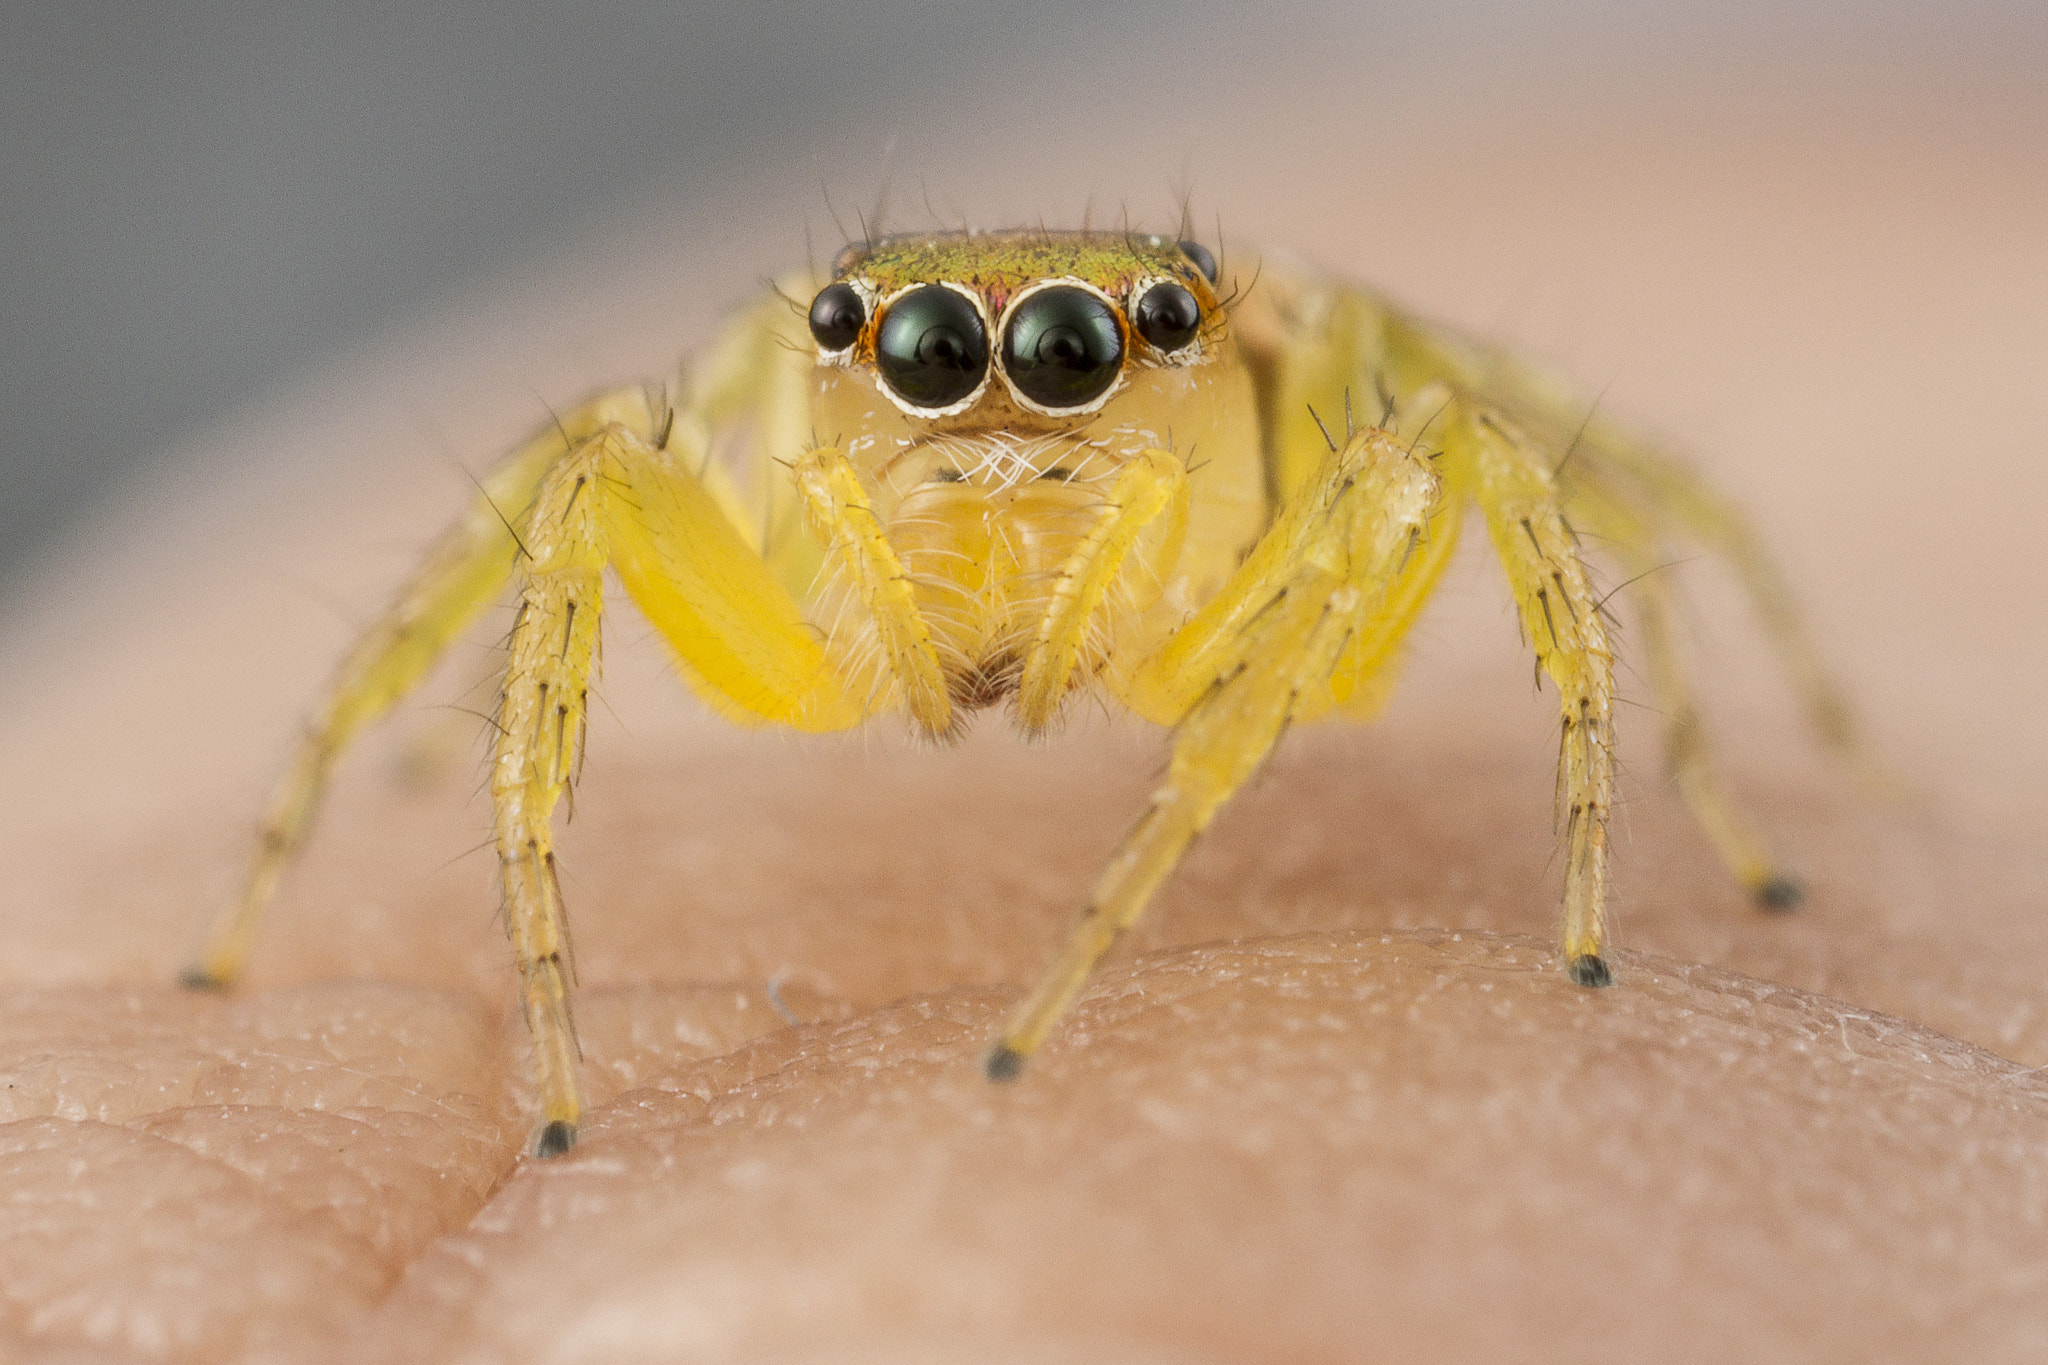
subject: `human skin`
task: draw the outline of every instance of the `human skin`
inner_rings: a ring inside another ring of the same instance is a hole
[[[709,307],[607,330],[591,355],[496,357],[506,312],[465,319],[253,415],[217,441],[290,456],[115,521],[123,546],[12,619],[0,681],[10,990],[0,1014],[0,1353],[54,1359],[898,1360],[2035,1359],[2048,1349],[2048,1072],[2048,862],[2038,795],[2041,555],[2025,538],[2047,447],[2037,181],[1942,194],[1953,156],[1827,181],[1832,145],[1783,168],[1744,148],[1771,200],[1777,267],[1725,251],[1746,210],[1658,196],[1710,164],[1646,165],[1616,198],[1643,204],[1641,256],[1532,244],[1583,291],[1617,270],[1680,342],[1595,306],[1591,359],[1634,351],[1636,401],[1665,415],[1740,413],[1707,462],[1771,530],[1911,796],[1881,801],[1814,755],[1714,577],[1699,574],[1706,701],[1736,784],[1812,891],[1797,916],[1767,917],[1741,902],[1660,779],[1652,714],[1627,729],[1616,988],[1573,989],[1553,957],[1552,700],[1532,693],[1497,572],[1466,553],[1423,626],[1400,699],[1376,728],[1302,730],[1222,819],[1018,1085],[988,1086],[977,1060],[1160,767],[1158,735],[1086,715],[1049,747],[1023,748],[988,717],[958,750],[735,732],[705,718],[673,682],[646,627],[619,615],[576,818],[563,839],[592,1111],[573,1155],[545,1165],[520,1156],[533,1114],[507,951],[495,923],[472,722],[502,618],[343,767],[318,837],[267,927],[247,989],[227,999],[177,993],[168,980],[237,870],[266,771],[349,628],[322,599],[369,611],[466,488],[440,452],[477,464],[531,421],[530,383],[565,400],[593,378],[645,372],[708,325]],[[1421,304],[1442,265],[1425,225],[1341,221],[1307,203],[1301,251],[1370,274],[1367,239]],[[543,295],[503,307],[594,335],[606,301]],[[1925,535],[1934,457],[1950,537]],[[1489,281],[1469,279],[1441,306],[1483,309]],[[1862,274],[1834,245],[1851,235],[1881,260]],[[1924,208],[1875,189],[1919,177]]]

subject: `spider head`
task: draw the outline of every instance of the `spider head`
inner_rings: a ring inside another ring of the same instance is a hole
[[[868,382],[911,423],[944,432],[1069,430],[1117,407],[1120,396],[1149,387],[1147,378],[1214,365],[1226,350],[1229,323],[1215,289],[1216,259],[1197,243],[1117,232],[1025,232],[905,234],[847,248],[835,264],[834,279],[811,300],[808,320],[822,370],[849,372]]]

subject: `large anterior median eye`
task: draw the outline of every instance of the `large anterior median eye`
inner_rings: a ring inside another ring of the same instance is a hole
[[[983,380],[988,362],[987,339],[979,313],[963,295],[941,286],[927,285],[909,291],[889,306],[883,317],[876,342],[877,364],[885,381],[906,403],[923,408],[944,408],[971,395]]]
[[[1085,406],[1109,388],[1119,373],[1124,347],[1118,320],[1109,305],[1093,293],[1076,287],[1056,286],[1031,294],[1014,308],[1003,337],[1003,368],[1021,395],[1046,408],[1063,409]]]

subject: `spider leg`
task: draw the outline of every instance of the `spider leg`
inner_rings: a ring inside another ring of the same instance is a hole
[[[1795,909],[1803,895],[1797,881],[1781,871],[1754,825],[1724,783],[1714,763],[1710,740],[1694,698],[1679,637],[1683,616],[1669,573],[1675,566],[1650,517],[1626,504],[1589,468],[1564,488],[1566,511],[1572,526],[1610,547],[1627,579],[1616,592],[1626,597],[1636,615],[1648,683],[1663,724],[1667,766],[1686,803],[1731,874],[1761,907],[1774,910]]]
[[[1876,791],[1897,792],[1901,784],[1869,747],[1843,690],[1814,643],[1779,566],[1741,510],[1684,464],[1597,422],[1586,435],[1582,456],[1608,483],[1624,480],[1663,534],[1686,537],[1724,560],[1733,570],[1815,733],[1833,753]]]
[[[809,390],[814,383],[815,351],[799,300],[808,300],[823,282],[798,272],[777,279],[771,292],[750,308],[692,363],[685,378],[683,411],[700,416],[707,429],[738,438],[743,449],[725,452],[738,476],[729,500],[713,479],[707,479],[738,526],[792,594],[802,599],[817,577],[824,549],[804,531],[803,501],[787,475],[787,462],[816,443]],[[723,459],[704,462],[694,470],[702,477],[723,475]]]
[[[1507,577],[1526,639],[1558,692],[1562,722],[1558,804],[1566,848],[1563,943],[1568,974],[1577,985],[1608,985],[1613,977],[1604,956],[1608,834],[1613,782],[1613,659],[1605,627],[1561,505],[1550,459],[1491,413],[1458,400],[1446,412],[1445,450],[1470,484]]]
[[[796,466],[796,481],[813,534],[842,566],[868,613],[905,709],[922,729],[935,738],[950,739],[955,735],[957,721],[931,630],[919,610],[905,570],[850,461],[836,446],[812,449]]]
[[[1271,482],[1283,499],[1309,466],[1317,414],[1332,415],[1342,403],[1375,400],[1398,431],[1430,433],[1445,446],[1441,468],[1455,503],[1467,489],[1487,510],[1490,532],[1513,584],[1524,627],[1567,706],[1559,808],[1571,850],[1566,893],[1567,952],[1575,978],[1605,980],[1600,909],[1605,895],[1607,793],[1612,783],[1611,730],[1612,667],[1606,633],[1585,593],[1573,527],[1609,541],[1633,576],[1655,568],[1662,545],[1691,541],[1730,562],[1819,736],[1875,787],[1896,791],[1899,784],[1865,748],[1843,695],[1805,631],[1779,570],[1736,507],[1690,470],[1586,406],[1570,387],[1508,355],[1416,319],[1362,291],[1333,286],[1269,260],[1267,302],[1241,309],[1240,327],[1269,391]],[[1684,673],[1670,589],[1653,574],[1627,588],[1642,610],[1647,672],[1666,719],[1674,775],[1690,807],[1737,878],[1768,908],[1788,908],[1798,897],[1797,883],[1779,873],[1716,773]],[[1341,713],[1367,716],[1392,685],[1391,644],[1375,653],[1364,630],[1354,644],[1359,678]],[[1569,709],[1582,701],[1594,723],[1583,728]],[[1388,610],[1391,642],[1399,639],[1397,611]],[[1433,533],[1431,544],[1448,547],[1450,535]],[[1170,720],[1166,704],[1144,713]],[[1418,574],[1417,605],[1430,584]]]
[[[1245,301],[1236,318],[1265,395],[1267,476],[1272,506],[1285,508],[1315,475],[1340,420],[1347,441],[1361,423],[1375,423],[1412,437],[1420,450],[1445,397],[1440,382],[1455,370],[1436,354],[1442,339],[1420,340],[1384,302],[1363,291],[1315,280],[1269,257],[1261,274],[1266,288]],[[1447,476],[1446,496],[1420,545],[1373,618],[1359,629],[1329,680],[1328,703],[1346,719],[1368,720],[1384,707],[1398,678],[1398,648],[1440,579],[1458,541],[1465,496]],[[1168,724],[1177,714],[1152,715]]]
[[[571,1148],[582,1103],[577,1073],[580,1056],[569,1005],[570,968],[567,930],[552,842],[552,810],[573,781],[585,734],[588,686],[596,669],[604,560],[603,457],[624,444],[622,437],[606,432],[585,441],[549,471],[524,529],[529,558],[509,650],[490,776],[505,918],[520,978],[522,1007],[532,1039],[543,1120],[535,1155],[554,1156]]]
[[[778,722],[809,731],[845,728],[862,718],[827,663],[824,646],[779,572],[803,573],[801,555],[771,564],[741,525],[752,521],[746,494],[711,456],[720,432],[788,421],[790,386],[780,381],[784,354],[766,333],[783,324],[777,310],[743,318],[721,352],[727,365],[687,376],[686,402],[676,409],[661,388],[621,388],[564,415],[487,475],[465,517],[445,535],[390,610],[358,641],[324,695],[273,798],[246,890],[215,927],[188,984],[224,987],[239,974],[264,907],[307,832],[331,763],[352,737],[414,687],[449,643],[517,576],[519,601],[498,715],[491,780],[507,925],[519,964],[524,1009],[533,1037],[545,1120],[535,1150],[547,1156],[569,1149],[579,1109],[567,934],[551,836],[552,811],[569,789],[581,755],[587,690],[596,666],[603,571],[609,566],[672,649],[685,680],[722,714],[743,723]],[[753,457],[765,467],[764,437],[755,429]]]
[[[985,1063],[995,1081],[1016,1076],[1117,938],[1135,922],[1198,833],[1265,760],[1289,724],[1328,693],[1330,676],[1360,627],[1373,620],[1419,547],[1442,496],[1442,484],[1429,462],[1381,430],[1362,431],[1329,456],[1315,480],[1292,500],[1217,598],[1197,613],[1133,678],[1130,690],[1161,710],[1186,695],[1166,776],[1137,825],[1106,865],[1087,905],[1036,986],[1013,1011]]]
[[[542,477],[578,440],[607,422],[624,420],[647,424],[660,393],[635,387],[604,394],[551,424],[486,475],[465,515],[441,537],[393,603],[355,643],[318,701],[270,798],[261,823],[257,849],[240,897],[226,907],[208,934],[196,962],[180,978],[188,987],[223,989],[232,985],[244,969],[258,926],[283,873],[305,841],[332,764],[353,737],[416,687],[445,649],[500,594],[523,549],[513,528],[524,518]]]
[[[1184,520],[1188,491],[1187,472],[1181,461],[1163,449],[1141,450],[1124,466],[1097,515],[1095,524],[1061,569],[1048,608],[1042,616],[1022,669],[1016,701],[1017,724],[1030,735],[1040,733],[1054,720],[1081,657],[1090,623],[1095,619],[1141,533],[1162,514]]]
[[[1630,571],[1637,577],[1630,589],[1637,613],[1652,691],[1664,724],[1667,762],[1687,804],[1725,864],[1753,899],[1765,909],[1788,910],[1796,908],[1803,896],[1797,881],[1779,871],[1744,813],[1723,786],[1711,760],[1709,746],[1686,676],[1675,635],[1676,605],[1657,565],[1630,558]]]
[[[752,466],[773,468],[766,456],[806,413],[801,376],[808,367],[789,339],[802,321],[782,299],[772,298],[743,314],[684,379],[681,401],[673,405],[662,387],[632,386],[610,391],[561,415],[486,474],[464,516],[440,538],[389,608],[359,637],[320,697],[265,808],[255,855],[240,896],[223,909],[182,981],[190,987],[222,989],[233,985],[245,967],[262,916],[311,827],[332,764],[356,735],[413,690],[444,651],[504,589],[525,552],[520,532],[544,476],[592,434],[613,423],[642,434],[647,442],[688,456],[696,502],[714,504],[725,522],[748,528],[769,521],[785,478],[758,479],[750,497],[710,455],[720,432],[743,430],[752,434]],[[790,592],[800,591],[816,568],[816,546],[799,534],[768,546],[754,540]],[[742,719],[763,718],[743,701],[733,705],[717,687],[701,687],[715,706]],[[744,668],[732,675],[744,692]]]
[[[1446,473],[1446,493],[1414,555],[1396,579],[1379,609],[1360,626],[1332,674],[1331,697],[1339,714],[1356,722],[1377,717],[1391,696],[1399,674],[1398,649],[1435,588],[1456,547],[1467,498],[1466,491]]]
[[[686,465],[633,427],[613,422],[590,435],[546,473],[525,526],[526,570],[509,653],[490,777],[508,933],[514,946],[543,1112],[536,1155],[556,1156],[572,1147],[582,1104],[577,1075],[579,1053],[570,1006],[570,947],[552,840],[553,810],[571,788],[583,748],[588,689],[597,667],[603,572],[609,564],[649,620],[668,639],[690,683],[729,716],[817,730],[845,727],[860,718],[826,664],[823,645],[803,620],[795,602]]]

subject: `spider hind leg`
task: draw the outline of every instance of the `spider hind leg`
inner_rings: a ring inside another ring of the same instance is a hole
[[[1566,504],[1572,521],[1610,546],[1628,577],[1618,591],[1632,608],[1653,705],[1662,720],[1666,767],[1683,800],[1730,874],[1759,908],[1775,912],[1796,910],[1804,896],[1802,884],[1782,867],[1735,795],[1728,788],[1716,764],[1711,739],[1695,700],[1681,641],[1682,604],[1670,576],[1675,563],[1665,537],[1672,530],[1654,502],[1644,509],[1617,487],[1602,449],[1586,449],[1586,463],[1566,486]]]
[[[1654,701],[1663,718],[1667,766],[1687,804],[1723,862],[1757,906],[1783,913],[1797,908],[1804,896],[1800,883],[1778,866],[1738,803],[1725,789],[1711,757],[1710,745],[1693,698],[1675,636],[1677,615],[1670,588],[1654,565],[1639,569],[1632,590]]]
[[[463,517],[437,541],[423,564],[385,612],[357,640],[321,696],[265,809],[254,857],[239,897],[224,908],[208,933],[197,960],[179,975],[180,984],[193,989],[226,990],[241,977],[261,922],[283,876],[307,838],[333,763],[355,736],[416,688],[445,650],[505,588],[524,550],[515,528],[524,520],[542,479],[581,439],[608,422],[650,423],[665,404],[659,391],[635,386],[606,393],[560,416],[485,476]]]

